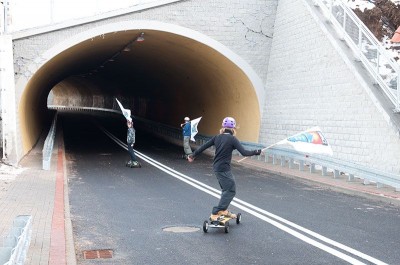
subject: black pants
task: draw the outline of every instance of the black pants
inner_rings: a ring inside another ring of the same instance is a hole
[[[227,171],[225,172],[214,172],[218,180],[219,184],[221,188],[221,197],[218,206],[213,207],[212,214],[216,214],[219,212],[217,211],[222,211],[227,210],[236,193],[236,186],[234,177],[231,172],[232,171]]]
[[[134,152],[133,147],[131,144],[127,144],[128,148],[129,156],[130,154],[131,161],[136,161],[136,157]]]

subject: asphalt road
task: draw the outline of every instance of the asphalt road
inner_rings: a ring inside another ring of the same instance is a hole
[[[212,171],[212,158],[203,154],[191,164],[180,158],[184,148],[171,145],[160,140],[144,134],[138,129],[135,149],[139,152],[142,169],[132,169],[124,166],[129,157],[126,150],[83,116],[76,117],[64,116],[63,123],[67,161],[71,213],[78,264],[349,264],[400,264],[400,255],[398,251],[400,240],[400,208],[386,203],[336,192],[312,183],[305,182],[235,165],[232,170],[237,182],[237,195],[230,211],[243,213],[240,225],[231,219],[229,233],[225,233],[224,229],[209,229],[207,234],[202,231],[203,221],[209,218],[212,207],[219,201],[215,192],[220,189]],[[122,121],[101,120],[99,124],[124,143],[126,136],[126,124]],[[113,251],[113,258],[89,260],[83,257],[83,251],[109,249]]]

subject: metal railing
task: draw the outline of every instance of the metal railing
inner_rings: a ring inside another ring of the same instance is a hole
[[[264,155],[257,156],[256,158],[252,157],[249,159],[256,159],[267,163],[278,164],[278,160],[281,166],[289,166],[292,170],[297,163],[300,171],[305,171],[305,165],[309,166],[310,173],[316,173],[318,167],[320,167],[322,176],[328,175],[328,172],[333,172],[333,177],[336,178],[343,174],[348,176],[348,181],[352,181],[356,178],[363,179],[363,184],[368,184],[375,181],[377,189],[385,185],[392,187],[397,191],[400,191],[400,175],[382,171],[373,168],[323,155],[307,155],[300,153],[293,149],[289,149],[283,146],[282,147],[274,146],[265,150]],[[136,126],[175,144],[182,144],[183,138],[181,128],[171,126],[137,117],[135,117],[135,122]],[[95,108],[80,107],[52,106],[52,109],[65,110],[72,110],[84,113],[96,111],[117,114],[115,113],[123,114],[119,111]],[[266,148],[263,144],[241,141],[241,144],[248,150]],[[192,145],[200,146],[210,139],[211,136],[196,134],[196,142]],[[238,152],[234,150],[234,155],[241,156]]]
[[[51,159],[53,150],[55,136],[56,132],[57,114],[56,112],[51,127],[43,145],[42,154],[43,158],[42,159],[42,168],[45,170],[50,170]]]
[[[371,75],[375,81],[382,89],[394,106],[393,112],[400,113],[400,65],[394,59],[385,49],[385,48],[351,9],[341,0],[313,0],[315,5],[320,7],[326,17],[334,26],[337,31],[346,42]]]
[[[300,153],[294,150],[281,147],[272,147],[266,150],[266,154],[264,157],[264,162],[269,162],[269,159],[272,158],[272,163],[277,165],[279,160],[281,166],[286,166],[287,163],[290,168],[295,168],[294,164],[298,163],[299,170],[304,171],[305,169],[305,164],[309,166],[310,173],[315,173],[318,165],[321,169],[321,176],[327,176],[329,171],[333,172],[333,177],[336,178],[343,174],[347,176],[348,181],[353,181],[356,177],[362,179],[364,184],[370,184],[370,182],[375,182],[378,189],[384,186],[384,185],[394,187],[396,191],[400,191],[400,175],[393,174],[388,172],[381,171],[376,169],[364,166],[354,163],[333,158],[333,157],[321,155],[305,155],[304,153]],[[262,160],[261,156],[257,159]]]
[[[117,106],[115,109],[111,109],[94,107],[90,107],[74,106],[53,105],[52,105],[47,105],[48,109],[55,110],[69,111],[74,112],[74,111],[85,112],[94,112],[92,113],[98,112],[102,113],[106,112],[111,113],[121,113],[121,111],[117,109]]]
[[[0,250],[0,264],[9,265],[17,265],[24,264],[29,247],[31,238],[32,230],[32,215],[19,215],[14,219],[12,228],[8,234],[3,239],[1,243]]]
[[[293,169],[297,163],[300,171],[304,171],[307,164],[310,169],[310,173],[316,173],[316,168],[320,166],[322,176],[327,176],[329,172],[333,172],[333,177],[336,178],[343,174],[348,175],[348,181],[353,181],[356,177],[362,179],[364,184],[368,184],[375,181],[377,189],[384,185],[392,187],[397,191],[400,191],[400,175],[385,172],[358,164],[334,158],[330,156],[318,155],[313,155],[301,153],[293,149],[289,149],[283,146],[282,147],[274,146],[265,150],[264,155],[257,156],[256,158],[252,157],[249,159],[256,159],[264,161],[266,163],[278,164],[278,160],[281,166],[288,166]],[[159,136],[172,138],[175,143],[179,140],[180,145],[182,142],[182,133],[181,129],[159,123],[137,118],[136,120],[140,122],[139,126]],[[260,143],[245,142],[241,141],[241,143],[247,150],[262,149],[266,147]],[[195,138],[196,140],[195,145],[200,146],[210,139],[210,136],[197,134]],[[238,151],[234,151],[234,155],[242,156]]]

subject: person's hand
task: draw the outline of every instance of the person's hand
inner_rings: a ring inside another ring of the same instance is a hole
[[[258,150],[254,150],[254,155],[260,155],[262,151],[261,149],[256,149]]]
[[[189,162],[193,162],[194,160],[194,159],[192,155],[188,155],[188,157],[187,158]]]

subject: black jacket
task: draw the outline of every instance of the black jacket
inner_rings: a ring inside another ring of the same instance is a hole
[[[250,151],[245,149],[241,144],[237,138],[229,133],[223,133],[213,137],[207,142],[197,149],[193,154],[193,158],[200,154],[206,149],[214,145],[216,149],[213,164],[213,170],[217,172],[223,172],[231,170],[231,165],[232,153],[235,149],[239,151],[243,156],[250,156],[255,155],[255,150]]]

